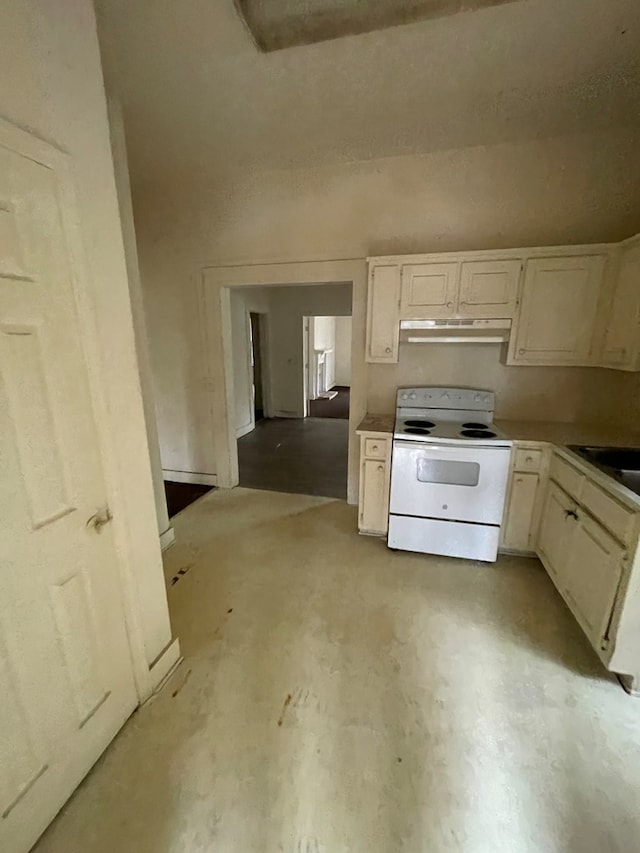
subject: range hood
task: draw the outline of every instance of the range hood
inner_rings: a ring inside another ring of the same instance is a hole
[[[512,323],[511,319],[468,319],[464,320],[450,319],[439,320],[435,319],[427,320],[401,320],[400,325],[400,343],[491,343],[500,344],[508,341]]]

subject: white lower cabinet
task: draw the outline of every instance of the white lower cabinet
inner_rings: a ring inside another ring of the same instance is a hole
[[[527,552],[531,551],[531,541],[534,525],[534,516],[540,481],[538,474],[530,473],[513,473],[505,517],[503,540],[503,547],[508,550]]]
[[[388,529],[389,500],[392,436],[384,437],[371,433],[362,433],[361,438],[361,456],[359,502],[359,529],[361,533],[384,536]]]
[[[538,543],[538,553],[557,587],[562,591],[566,586],[566,579],[568,575],[568,564],[572,546],[572,537],[575,532],[575,528],[571,521],[577,509],[575,502],[558,486],[554,482],[550,482],[547,491],[541,522]]]
[[[592,643],[597,648],[604,648],[608,639],[607,634],[624,564],[625,550],[596,520],[592,518],[555,483],[550,483],[542,519],[539,543],[539,554],[553,581]]]
[[[569,605],[593,644],[600,644],[607,639],[607,632],[623,568],[624,549],[605,530],[602,526],[579,510],[575,519],[570,515],[570,521],[575,528],[566,579],[566,593]]]
[[[501,549],[506,551],[533,554],[536,548],[538,525],[543,495],[543,490],[547,466],[547,451],[543,446],[523,443],[516,443],[513,448],[511,469],[501,535]]]
[[[625,685],[636,693],[640,688],[640,590],[633,577],[640,571],[640,512],[607,487],[606,482],[593,477],[589,468],[574,463],[572,459],[556,451],[552,460],[539,533],[537,553],[558,590],[607,668],[622,675]]]

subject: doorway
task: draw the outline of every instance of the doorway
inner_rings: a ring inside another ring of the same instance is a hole
[[[355,430],[366,413],[367,369],[365,359],[365,325],[367,277],[366,260],[345,260],[289,262],[212,267],[203,269],[198,291],[200,300],[205,359],[202,371],[211,390],[210,405],[207,410],[209,419],[211,464],[216,474],[216,485],[226,489],[239,484],[238,441],[236,434],[233,341],[231,321],[233,293],[275,287],[285,290],[301,290],[300,285],[309,286],[321,283],[346,283],[351,285],[352,347],[350,411],[348,425],[348,466],[347,497],[349,504],[356,504],[358,499],[359,469],[358,437]],[[265,405],[269,404],[271,394],[266,388]],[[310,311],[303,311],[301,316],[309,315]],[[334,313],[325,309],[318,313]],[[272,410],[271,418],[279,414]]]
[[[232,288],[230,295],[234,406],[240,485],[252,488],[345,498],[347,493],[349,431],[348,414],[341,419],[315,417],[309,411],[309,355],[311,346],[321,346],[327,358],[327,372],[318,372],[323,392],[325,383],[334,384],[335,319],[338,311],[346,317],[351,311],[352,287],[350,283]],[[314,396],[319,386],[316,379],[312,384]],[[335,390],[325,396],[337,397]],[[329,315],[327,309],[337,312]]]
[[[316,418],[328,418],[349,419],[351,372],[351,316],[316,316],[304,318],[307,331],[307,348],[306,355],[307,377],[306,383],[307,393],[307,415]]]

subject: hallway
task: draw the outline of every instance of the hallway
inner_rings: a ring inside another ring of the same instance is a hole
[[[161,694],[136,713],[37,847],[38,853],[376,853],[592,853],[635,850],[640,833],[640,706],[604,671],[537,561],[503,557],[495,567],[388,551],[381,540],[356,536],[356,510],[339,501],[238,489],[213,491],[175,518],[176,544],[165,554],[167,579],[186,569],[169,593],[174,632],[180,637],[185,661]]]

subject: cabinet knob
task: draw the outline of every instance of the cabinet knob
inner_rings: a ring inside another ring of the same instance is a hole
[[[533,461],[533,457],[531,456],[526,456],[525,459],[526,462],[530,462]]]
[[[378,446],[377,445],[373,445],[372,448],[373,451],[377,451],[378,450]]]
[[[378,467],[378,471],[380,471],[380,472],[384,471],[384,465],[380,464]]]
[[[522,477],[518,477],[517,479],[516,477],[516,482],[520,483],[524,482],[523,481]]]
[[[386,353],[391,353],[392,350],[391,347],[386,347],[385,350]]]
[[[447,302],[447,306],[448,308],[452,308],[453,306],[453,302]]]
[[[518,352],[520,355],[524,355],[525,354],[525,350],[524,348],[520,348],[518,351]]]

